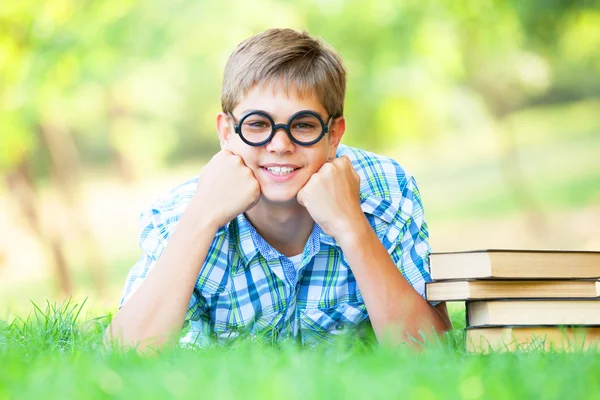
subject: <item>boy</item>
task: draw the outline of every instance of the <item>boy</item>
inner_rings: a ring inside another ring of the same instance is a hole
[[[430,279],[428,271],[428,234],[416,182],[393,160],[339,144],[346,129],[343,108],[347,74],[338,53],[320,40],[289,29],[271,29],[247,39],[236,48],[225,67],[222,91],[222,112],[217,114],[216,123],[222,150],[213,157],[198,176],[172,190],[141,214],[140,245],[144,253],[130,272],[120,307],[107,331],[106,338],[117,338],[121,343],[158,348],[176,341],[183,326],[189,328],[181,342],[203,345],[211,338],[223,341],[243,333],[279,338],[294,338],[306,345],[314,345],[366,322],[371,324],[378,340],[387,335],[397,342],[450,329],[445,303],[433,307],[424,298],[424,283]]]

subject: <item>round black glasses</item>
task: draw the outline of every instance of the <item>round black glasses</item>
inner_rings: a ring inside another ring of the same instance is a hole
[[[270,142],[275,135],[276,131],[283,128],[287,133],[290,139],[295,143],[302,146],[309,146],[318,143],[328,131],[329,123],[334,116],[330,116],[325,123],[318,113],[307,110],[296,112],[292,117],[287,124],[276,124],[270,115],[261,111],[253,111],[243,116],[237,125],[234,116],[229,113],[234,123],[234,131],[241,136],[242,141],[251,146],[261,146]]]

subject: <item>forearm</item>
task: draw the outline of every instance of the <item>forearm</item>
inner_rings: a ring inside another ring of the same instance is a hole
[[[162,255],[139,288],[115,315],[105,334],[105,340],[115,339],[122,345],[137,345],[139,350],[148,347],[158,348],[176,341],[182,326],[195,283],[217,229],[209,220],[196,217],[194,213],[185,213]]]
[[[396,342],[411,341],[409,337],[420,338],[420,332],[426,335],[445,332],[450,328],[445,320],[435,308],[419,295],[398,269],[388,253],[365,218],[359,222],[344,236],[339,241],[356,279],[366,306],[372,326],[379,341],[388,335]]]

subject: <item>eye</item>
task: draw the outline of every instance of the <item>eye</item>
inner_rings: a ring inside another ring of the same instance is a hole
[[[263,121],[245,121],[244,124],[245,126],[253,128],[264,128],[268,127],[268,123],[267,123]]]
[[[295,124],[294,128],[301,129],[314,129],[315,127],[315,125],[311,123],[305,122],[300,122],[296,124]]]

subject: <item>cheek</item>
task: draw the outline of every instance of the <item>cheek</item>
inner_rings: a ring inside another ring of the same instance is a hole
[[[317,152],[310,157],[310,161],[307,163],[308,169],[311,173],[311,174],[317,172],[328,160],[328,153],[326,149],[319,149],[322,151]]]
[[[258,159],[253,148],[245,144],[238,139],[240,143],[236,142],[231,142],[227,149],[233,153],[241,157],[247,167],[253,169],[256,167]]]

